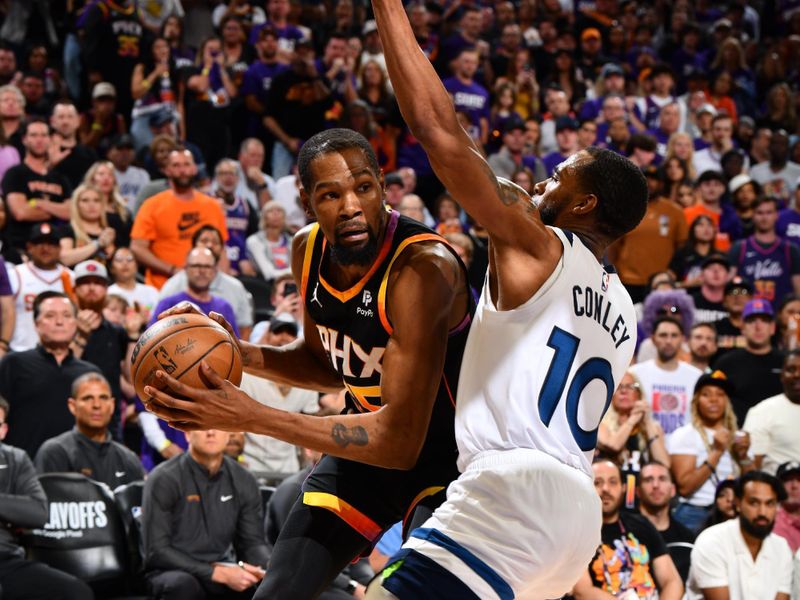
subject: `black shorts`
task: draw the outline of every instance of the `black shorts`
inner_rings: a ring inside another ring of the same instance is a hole
[[[447,485],[459,476],[456,464],[456,453],[441,453],[451,460],[421,456],[414,468],[408,471],[381,468],[331,456],[324,456],[304,482],[302,499],[304,504],[332,511],[372,544],[379,538],[382,532],[400,520],[404,521],[404,532],[416,508],[422,507],[431,512],[445,500]]]

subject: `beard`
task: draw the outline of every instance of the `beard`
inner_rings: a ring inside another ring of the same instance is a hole
[[[177,177],[173,178],[170,178],[170,182],[177,192],[184,192],[191,188],[194,177]]]
[[[87,309],[97,313],[101,315],[105,304],[105,298],[95,299],[85,298],[77,297],[79,309],[83,310]]]
[[[774,521],[771,521],[766,524],[758,524],[748,519],[743,515],[740,514],[740,522],[742,529],[750,535],[760,540],[765,539],[771,532],[774,526]]]
[[[556,219],[558,215],[558,211],[556,207],[552,205],[544,204],[540,204],[538,208],[541,220],[545,225],[550,226],[554,226]]]
[[[371,264],[376,258],[378,251],[377,236],[373,233],[371,229],[367,229],[368,239],[364,245],[357,247],[350,247],[337,244],[331,244],[331,258],[334,263],[343,266],[365,266]]]

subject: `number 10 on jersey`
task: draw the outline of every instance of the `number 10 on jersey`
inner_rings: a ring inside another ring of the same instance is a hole
[[[546,345],[555,351],[539,395],[538,408],[540,417],[545,426],[549,425],[566,388],[566,418],[572,434],[581,451],[593,451],[596,445],[598,426],[590,430],[583,429],[578,422],[579,406],[582,394],[587,385],[595,379],[602,381],[606,388],[606,398],[600,418],[604,415],[610,403],[615,387],[610,363],[603,358],[595,357],[588,359],[579,366],[572,377],[571,381],[568,380],[581,340],[575,336],[558,327],[554,327]]]

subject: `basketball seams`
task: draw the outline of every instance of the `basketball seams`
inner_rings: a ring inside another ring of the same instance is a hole
[[[165,326],[163,333],[160,337],[152,338],[140,349],[139,354],[143,357],[138,362],[132,374],[132,381],[135,383],[138,372],[142,364],[153,349],[157,347],[162,341],[171,336],[191,329],[200,328],[207,328],[209,324],[203,323],[197,323],[199,324],[188,325],[178,330]],[[144,348],[148,346],[150,346],[145,353]]]
[[[183,371],[178,374],[172,377],[180,382],[180,378],[197,365],[216,348],[223,344],[231,344],[230,340],[220,340],[212,346],[198,358],[193,362],[188,365]]]

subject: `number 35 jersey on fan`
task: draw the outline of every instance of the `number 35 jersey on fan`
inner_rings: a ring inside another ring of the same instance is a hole
[[[548,279],[528,301],[513,310],[500,311],[493,305],[487,279],[468,339],[461,368],[455,426],[459,452],[459,470],[463,471],[475,456],[486,450],[537,449],[592,476],[591,462],[596,443],[598,426],[617,385],[629,364],[636,344],[636,317],[631,299],[611,266],[603,267],[577,236],[566,230],[551,228],[560,239],[564,249],[561,259]]]

